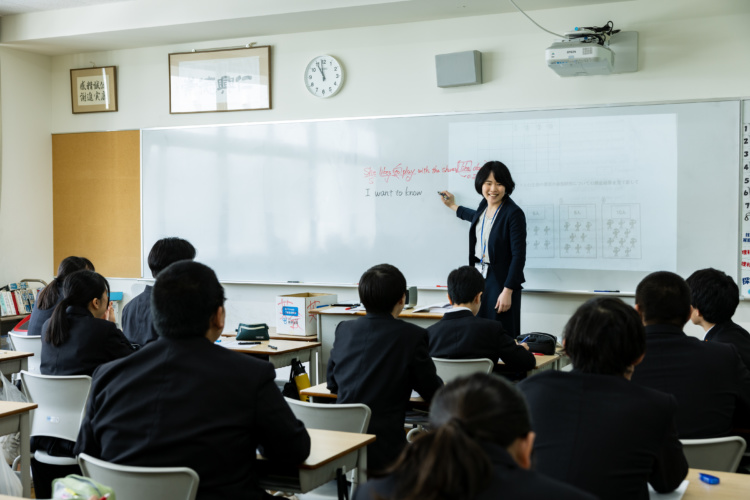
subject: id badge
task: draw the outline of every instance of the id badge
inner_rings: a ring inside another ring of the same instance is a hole
[[[475,264],[476,269],[481,273],[484,279],[488,278],[487,277],[488,264],[486,263],[479,263],[479,262]]]

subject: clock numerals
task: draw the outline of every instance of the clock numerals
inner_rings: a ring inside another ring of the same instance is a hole
[[[329,56],[322,56],[316,58],[309,62],[305,74],[305,84],[309,92],[315,96],[328,98],[336,94],[341,88],[343,84],[344,70],[336,59]]]

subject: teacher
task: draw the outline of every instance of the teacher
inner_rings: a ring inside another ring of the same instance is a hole
[[[523,271],[526,257],[526,223],[524,211],[508,196],[513,192],[515,185],[508,168],[500,161],[489,161],[481,168],[475,177],[475,190],[484,197],[476,210],[457,205],[453,194],[447,191],[440,192],[444,204],[456,212],[458,217],[471,223],[469,234],[469,264],[475,266],[485,278],[485,288],[478,316],[501,321],[507,334],[514,338],[520,334],[520,317],[522,284],[525,280]]]

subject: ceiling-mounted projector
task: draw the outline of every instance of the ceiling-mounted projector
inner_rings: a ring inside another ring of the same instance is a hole
[[[546,49],[545,54],[547,65],[562,77],[573,76],[604,75],[613,73],[615,55],[609,47],[610,36],[620,31],[613,30],[611,22],[600,28],[576,28],[572,31],[564,34],[564,38],[556,41]]]

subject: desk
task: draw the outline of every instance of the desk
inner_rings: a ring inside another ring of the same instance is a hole
[[[357,483],[362,484],[366,483],[367,455],[367,445],[375,441],[376,437],[372,435],[313,429],[307,429],[311,439],[311,452],[309,457],[298,467],[275,466],[272,461],[264,460],[259,460],[259,483],[262,488],[277,491],[299,492],[306,493],[336,478],[336,469],[344,468],[348,471],[357,468]]]
[[[269,338],[273,340],[281,340],[300,341],[317,342],[318,340],[317,334],[308,336],[295,335],[287,334],[277,334],[276,327],[269,327]],[[235,330],[230,332],[224,332],[220,335],[223,337],[236,337],[237,334]]]
[[[319,383],[321,378],[319,358],[321,355],[321,342],[279,340],[263,341],[258,345],[238,345],[235,340],[223,340],[219,345],[223,346],[234,351],[255,355],[267,355],[274,368],[278,368],[291,365],[291,361],[296,358],[301,362],[310,362],[310,373],[314,375],[314,383]],[[269,349],[269,344],[277,347],[278,349]]]
[[[743,498],[747,498],[750,493],[750,475],[724,472],[709,471],[690,468],[687,477],[689,484],[685,494],[682,500],[734,500]],[[720,478],[720,484],[716,485],[709,485],[701,482],[698,476],[699,472],[706,472]]]
[[[329,399],[337,399],[337,394],[330,393],[330,391],[327,387],[327,383],[325,382],[310,387],[302,390],[300,392],[301,395],[306,395],[311,397],[315,397]],[[410,397],[410,401],[414,403],[424,403],[424,399],[420,396]]]
[[[8,378],[13,374],[18,373],[23,370],[28,370],[28,358],[34,355],[33,353],[8,350],[0,350],[0,372]]]
[[[4,435],[13,433],[20,432],[21,474],[21,481],[23,489],[23,496],[29,497],[31,492],[30,485],[30,450],[29,446],[30,438],[30,423],[29,414],[30,410],[36,409],[38,404],[0,401],[0,435]]]

